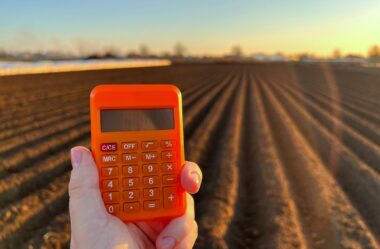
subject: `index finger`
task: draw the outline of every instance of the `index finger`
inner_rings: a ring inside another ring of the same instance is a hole
[[[201,185],[202,180],[203,176],[200,168],[196,163],[192,162],[186,161],[185,164],[182,169],[181,174],[181,183],[183,188],[188,192],[192,194],[194,194],[198,192]]]

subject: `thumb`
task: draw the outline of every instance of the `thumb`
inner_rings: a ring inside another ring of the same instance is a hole
[[[99,189],[99,178],[97,169],[91,153],[86,147],[75,147],[71,149],[71,159],[73,168],[70,179],[69,186],[69,201],[70,217],[73,230],[78,229],[82,230],[81,227],[95,225],[94,222],[98,222],[105,219],[108,215],[104,206]]]

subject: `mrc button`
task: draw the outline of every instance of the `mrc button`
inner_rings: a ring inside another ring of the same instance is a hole
[[[117,150],[117,144],[115,143],[102,143],[100,146],[100,148],[102,152],[115,151]]]

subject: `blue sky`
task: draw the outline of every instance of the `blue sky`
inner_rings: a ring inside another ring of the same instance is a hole
[[[0,3],[0,48],[12,50],[52,50],[56,49],[75,52],[87,52],[103,50],[112,47],[122,52],[139,48],[139,44],[145,44],[154,52],[171,51],[174,44],[180,42],[186,46],[189,53],[216,55],[226,53],[235,45],[240,45],[246,53],[261,52],[274,53],[279,51],[287,53],[306,52],[326,54],[339,47],[343,52],[365,53],[370,45],[380,44],[380,1],[376,0],[321,0],[317,1],[305,0],[288,0],[246,1],[240,0],[168,1],[141,0],[137,1],[119,0],[112,1],[98,0],[75,1],[71,0],[58,1],[39,0],[35,1],[7,0]]]

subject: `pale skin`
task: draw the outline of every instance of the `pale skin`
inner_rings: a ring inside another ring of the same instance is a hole
[[[187,192],[187,208],[185,214],[179,217],[166,221],[151,221],[131,223],[124,223],[120,220],[107,212],[104,206],[99,189],[98,178],[98,172],[94,161],[91,152],[84,147],[74,147],[71,151],[71,159],[73,168],[71,175],[69,186],[69,193],[70,199],[69,203],[71,224],[71,249],[119,249],[150,248],[167,249],[176,248],[181,249],[192,248],[196,240],[198,231],[197,224],[194,218],[194,201],[191,195],[199,191],[202,179],[202,173],[197,164],[190,162],[186,162],[181,171],[181,183],[183,187]]]

